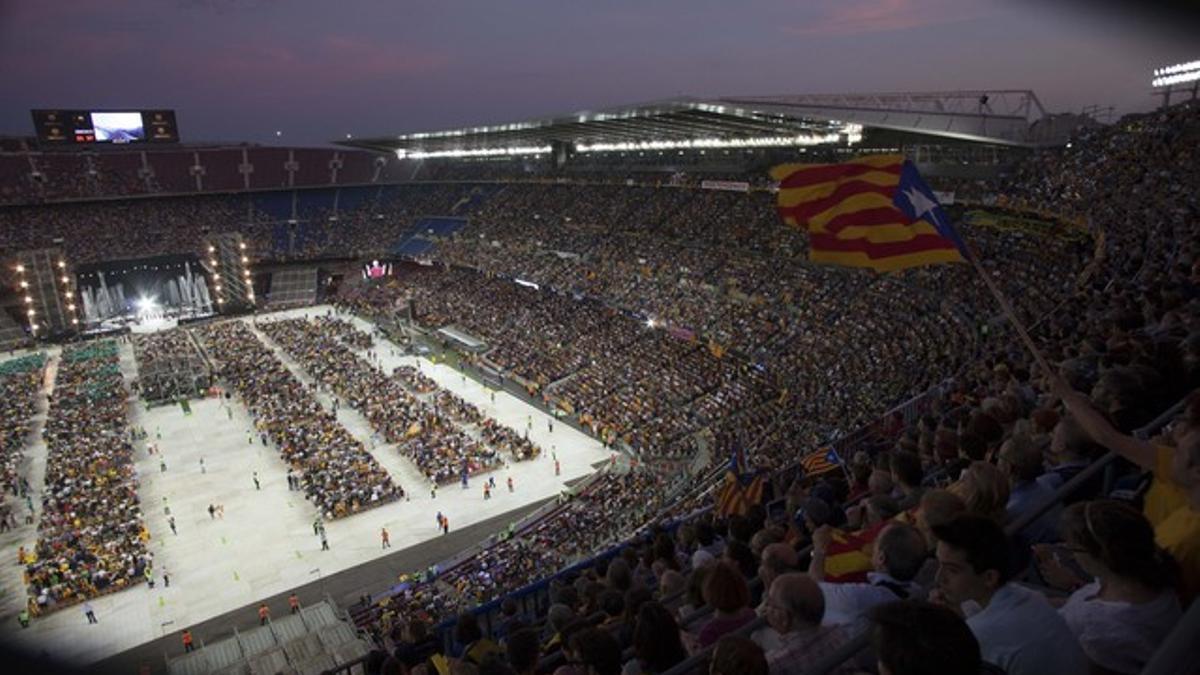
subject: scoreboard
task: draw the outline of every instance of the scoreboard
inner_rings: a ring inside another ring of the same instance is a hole
[[[40,142],[51,145],[150,143],[176,143],[180,141],[173,110],[116,111],[112,110],[48,110],[40,109],[32,111],[36,134]]]

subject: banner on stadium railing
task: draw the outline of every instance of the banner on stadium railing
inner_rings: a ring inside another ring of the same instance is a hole
[[[747,182],[737,181],[703,180],[701,184],[702,189],[719,190],[742,192],[748,192],[751,185]]]
[[[944,206],[955,204],[955,191],[938,191],[934,190],[933,193],[939,204]]]

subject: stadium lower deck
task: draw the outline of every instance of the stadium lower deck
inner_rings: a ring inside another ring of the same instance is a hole
[[[91,601],[99,624],[89,625],[78,605],[38,618],[25,630],[13,619],[2,623],[0,640],[34,654],[53,647],[54,657],[77,663],[95,662],[271,596],[315,583],[319,595],[338,593],[333,584],[324,588],[325,578],[375,562],[395,560],[394,575],[416,571],[402,562],[422,557],[413,549],[442,536],[434,519],[438,510],[449,518],[452,533],[509,513],[515,519],[592,472],[610,457],[600,442],[562,423],[549,428],[549,416],[508,394],[487,389],[448,366],[404,354],[390,342],[375,337],[374,350],[387,373],[399,365],[417,366],[440,386],[479,408],[484,414],[523,434],[548,451],[542,457],[471,478],[469,488],[446,485],[434,497],[413,463],[388,444],[374,443],[367,419],[342,402],[337,418],[408,493],[409,498],[326,524],[330,550],[324,552],[312,528],[318,510],[297,491],[288,491],[285,465],[273,447],[266,447],[252,431],[251,418],[236,396],[229,400],[232,414],[217,397],[191,401],[189,415],[176,405],[148,409],[131,396],[129,424],[146,429],[149,437],[136,443],[135,462],[140,484],[139,493],[155,561],[155,588],[141,584]],[[39,435],[46,416],[44,400],[26,451],[26,471],[35,504],[40,503],[47,451]],[[19,564],[7,564],[1,570],[3,614],[12,617],[27,601]],[[0,536],[4,550],[32,549],[36,541],[35,525],[24,524]],[[121,343],[121,367],[127,383],[137,376],[131,347]],[[327,306],[257,316],[266,320],[326,313]],[[275,354],[307,384],[313,380],[273,343]],[[497,484],[490,500],[483,501],[482,482],[493,475]],[[501,518],[490,531],[478,532],[473,544],[499,531],[508,521]],[[382,550],[380,529],[387,527],[393,548]],[[223,518],[209,517],[209,504],[225,506]],[[341,607],[355,602],[357,595],[333,598]],[[52,380],[59,352],[53,351],[47,379]],[[317,394],[327,410],[334,405],[329,393]],[[254,609],[248,608],[235,619],[255,620]],[[171,534],[166,508],[175,519],[178,534]],[[551,450],[561,463],[561,475],[555,475]],[[170,587],[165,587],[160,576],[164,567],[170,574]],[[373,333],[370,323],[354,318],[359,327]],[[515,483],[511,494],[504,485],[509,475]],[[158,445],[160,455],[147,451],[150,444]],[[259,477],[262,489],[255,490],[254,473]]]

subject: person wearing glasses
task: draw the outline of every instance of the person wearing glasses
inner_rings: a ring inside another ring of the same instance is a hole
[[[1073,555],[1075,563],[1094,580],[1073,592],[1059,611],[1092,663],[1107,671],[1122,673],[1139,673],[1182,614],[1176,591],[1176,566],[1171,556],[1155,544],[1153,529],[1143,515],[1125,503],[1108,500],[1075,503],[1064,512],[1061,524],[1067,548]]]

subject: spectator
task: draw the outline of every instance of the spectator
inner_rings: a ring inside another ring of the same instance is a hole
[[[489,638],[485,637],[475,615],[468,613],[463,613],[458,616],[454,631],[454,637],[457,644],[461,645],[462,661],[479,666],[488,657],[501,652],[500,646]]]
[[[1006,522],[1017,519],[1050,499],[1055,491],[1037,480],[1043,473],[1043,453],[1027,432],[1022,431],[1015,434],[1001,444],[997,466],[1009,482],[1009,496],[1006,506]],[[1058,540],[1056,524],[1062,513],[1060,506],[1055,506],[1043,514],[1020,533],[1018,543],[1023,550],[1031,544]]]
[[[576,618],[574,613],[568,605],[555,603],[547,610],[547,630],[551,632],[547,637],[543,651],[549,653],[559,650],[564,643],[564,631]]]
[[[651,675],[661,674],[686,659],[687,653],[682,643],[679,627],[670,611],[657,602],[646,602],[639,609],[633,635],[632,644],[635,658],[624,665],[623,675],[636,675],[640,673]]]
[[[867,575],[867,583],[820,583],[820,589],[824,597],[824,625],[853,625],[864,621],[867,612],[872,606],[898,599],[908,599],[922,594],[921,588],[913,581],[924,563],[927,553],[925,540],[916,528],[907,524],[894,522],[884,527],[875,541],[872,559],[873,571]],[[824,578],[823,567],[815,566],[824,561],[823,551],[829,544],[829,530],[822,530],[814,540],[813,564],[808,575],[816,581]]]
[[[423,663],[431,656],[440,650],[439,642],[435,637],[428,634],[428,625],[419,618],[414,618],[404,625],[401,639],[396,645],[393,652],[395,658],[401,661],[410,670]]]
[[[985,461],[977,460],[971,462],[963,472],[959,480],[949,488],[963,499],[969,512],[990,517],[998,523],[1003,523],[1007,520],[1006,508],[1009,497],[1009,493],[1007,481],[996,466]]]
[[[617,641],[605,630],[598,628],[591,628],[582,631],[572,636],[570,641],[573,652],[578,656],[580,664],[584,667],[587,675],[619,675],[622,667],[620,656],[621,650]]]
[[[685,599],[686,586],[687,580],[681,573],[675,570],[666,570],[662,575],[659,582],[659,594],[660,602],[674,613],[682,606]]]
[[[925,593],[933,588],[938,566],[936,558],[937,539],[933,532],[934,527],[945,524],[966,511],[966,505],[961,498],[947,490],[933,489],[924,493],[914,519],[916,527],[921,533],[926,545],[927,557],[915,581]]]
[[[922,486],[924,475],[919,457],[911,452],[902,451],[891,454],[891,475],[900,495],[897,503],[900,510],[906,511],[917,507],[924,490]]]
[[[910,600],[889,602],[872,608],[869,617],[871,621],[871,643],[876,655],[879,675],[980,675],[982,664],[980,645],[973,633],[960,617],[946,607],[922,601]]]
[[[764,603],[768,623],[779,636],[779,645],[765,652],[771,675],[800,675],[841,647],[849,638],[842,626],[823,624],[825,600],[818,584],[805,574],[789,573],[776,577],[771,584]],[[833,672],[848,672],[848,669],[840,669]]]
[[[966,621],[979,643],[983,659],[1003,669],[1010,675],[1029,675],[1048,672],[1070,675],[1087,671],[1086,659],[1066,624],[1041,594],[1011,583],[1011,553],[1008,542],[1001,528],[993,519],[977,514],[963,514],[946,524],[933,528],[938,541],[937,556],[939,567],[937,578],[939,599],[966,615]]]
[[[1062,527],[1067,547],[1071,549],[1078,564],[1093,580],[1072,594],[1060,611],[1094,667],[1108,672],[1139,673],[1182,614],[1175,590],[1176,572],[1174,560],[1154,543],[1154,533],[1147,520],[1133,508],[1120,502],[1105,500],[1072,504],[1063,515]]]
[[[1175,426],[1172,439],[1177,448],[1156,445],[1119,432],[1098,413],[1085,398],[1072,390],[1061,380],[1056,380],[1056,391],[1064,401],[1069,412],[1092,439],[1146,470],[1153,471],[1154,479],[1145,499],[1145,513],[1155,529],[1155,541],[1175,558],[1179,566],[1185,603],[1193,600],[1200,591],[1200,392],[1191,393]]]
[[[745,580],[733,565],[725,562],[718,562],[713,566],[704,583],[703,594],[705,603],[714,609],[714,617],[702,626],[698,634],[698,642],[701,647],[707,647],[713,644],[722,636],[734,631],[755,619],[755,613],[750,607],[750,592]]]
[[[540,653],[540,646],[536,631],[531,628],[521,628],[510,633],[505,641],[505,650],[508,662],[517,675],[535,675]]]
[[[1052,464],[1048,470],[1037,479],[1038,483],[1051,490],[1056,490],[1101,456],[1103,449],[1090,438],[1088,434],[1074,418],[1068,415],[1060,419],[1054,428],[1049,453]],[[1102,487],[1102,476],[1099,480],[1091,480],[1070,495],[1068,503],[1095,498]]]
[[[725,636],[716,643],[710,662],[709,675],[768,675],[769,669],[763,650],[750,639],[738,636]]]

